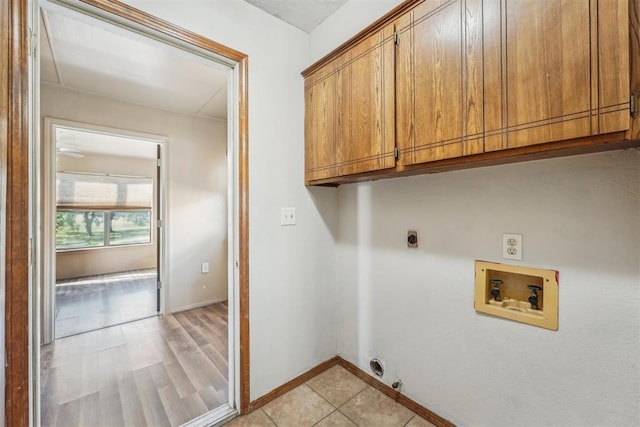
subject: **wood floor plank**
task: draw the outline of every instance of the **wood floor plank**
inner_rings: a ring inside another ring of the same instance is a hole
[[[124,421],[124,425],[135,427],[145,427],[148,425],[146,420],[140,395],[136,385],[135,380],[131,371],[130,371],[123,374],[119,379],[120,402],[121,403]]]
[[[222,390],[218,391],[212,387],[208,387],[204,389],[199,391],[198,393],[202,400],[205,404],[209,410],[217,408],[229,401],[228,392],[226,388]]]
[[[204,353],[212,362],[216,367],[221,374],[228,380],[228,373],[229,369],[226,355],[224,356],[216,350],[215,346],[209,344],[201,347]]]
[[[52,426],[59,426],[72,427],[79,426],[80,422],[81,403],[81,399],[76,399],[69,402],[60,405],[58,410],[55,415]]]
[[[172,384],[181,399],[197,391],[186,374],[184,370],[176,358],[176,363],[170,363],[165,366]]]
[[[198,394],[196,393],[191,394],[182,399],[178,395],[173,387],[169,385],[169,386],[160,389],[159,393],[166,412],[171,422],[172,426],[179,426],[192,419],[194,413],[206,413],[208,410],[206,406]]]
[[[148,425],[160,427],[163,426],[172,426],[163,406],[158,390],[155,385],[152,378],[149,367],[145,367],[133,372],[137,391],[138,391],[145,417],[147,421]]]
[[[147,337],[142,337],[134,342],[129,342],[127,345],[132,369],[135,371],[142,368],[151,366],[162,361],[152,340]]]
[[[99,391],[82,397],[80,400],[81,406],[79,417],[79,426],[84,427],[99,427],[106,426],[106,420],[100,416],[99,418],[101,402],[100,403]]]

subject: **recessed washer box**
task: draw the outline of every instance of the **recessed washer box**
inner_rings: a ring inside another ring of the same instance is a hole
[[[558,330],[558,271],[475,260],[475,291],[474,306],[476,311],[552,330]]]

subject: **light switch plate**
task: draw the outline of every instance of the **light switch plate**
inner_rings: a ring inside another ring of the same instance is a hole
[[[209,263],[207,262],[203,262],[201,265],[201,274],[204,274],[209,272]]]
[[[288,225],[295,225],[296,223],[296,215],[295,208],[293,207],[284,207],[282,208],[281,209],[281,220],[280,224],[283,226]]]

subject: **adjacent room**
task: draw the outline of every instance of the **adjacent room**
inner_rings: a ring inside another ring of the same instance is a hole
[[[158,215],[157,191],[158,173],[157,158],[158,144],[136,139],[56,126],[54,132],[56,152],[55,191],[56,195],[55,230],[55,334],[59,338],[157,315],[160,307],[157,270],[158,252],[157,227],[152,227]]]
[[[46,238],[42,306],[44,344],[41,349],[41,422],[42,426],[96,425],[95,414],[108,414],[104,425],[180,425],[230,402],[229,373],[227,171],[227,72],[222,66],[76,13],[41,9],[40,113],[43,138],[43,214]]]

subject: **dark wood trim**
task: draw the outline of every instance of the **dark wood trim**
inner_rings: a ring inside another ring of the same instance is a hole
[[[239,103],[238,125],[239,133],[238,165],[239,183],[238,207],[239,213],[239,313],[239,318],[240,376],[240,393],[239,412],[243,414],[249,412],[250,398],[250,332],[249,273],[249,144],[248,73],[248,57],[244,56],[238,63],[239,89],[238,95]]]
[[[379,179],[435,173],[520,162],[616,150],[640,147],[640,139],[625,140],[625,132],[617,132],[611,134],[526,146],[503,150],[498,150],[472,155],[440,160],[421,164],[400,166],[394,171],[384,170],[330,178],[312,181],[307,185],[334,186],[349,183],[371,181]]]
[[[352,363],[347,361],[341,357],[337,357],[337,363],[368,384],[395,400],[399,403],[433,424],[443,427],[456,427],[454,424],[404,395],[400,392],[395,390],[391,387],[381,382],[362,370]]]
[[[0,39],[3,66],[2,89],[0,103],[2,112],[6,114],[6,126],[2,130],[2,145],[6,147],[6,218],[5,293],[6,360],[5,371],[6,384],[5,391],[5,422],[7,426],[25,426],[29,424],[29,368],[30,364],[29,351],[28,309],[29,305],[29,219],[28,215],[29,179],[28,173],[29,167],[28,151],[29,147],[28,68],[28,4],[26,0],[1,0],[0,10],[3,17],[1,22]]]
[[[29,234],[28,201],[29,188],[28,169],[29,114],[28,109],[28,9],[26,0],[0,0],[0,53],[2,61],[2,72],[0,94],[0,111],[7,121],[0,120],[0,147],[7,150],[6,271],[6,307],[5,312],[6,338],[6,426],[24,426],[29,424],[29,365],[28,314],[29,310],[28,291],[28,238]],[[240,385],[240,412],[247,412],[250,398],[249,343],[249,278],[248,225],[249,221],[248,100],[248,57],[244,54],[115,0],[81,0],[86,4],[163,34],[237,62],[239,81],[238,129],[239,143],[238,171],[239,175],[239,265]]]
[[[288,392],[339,363],[340,358],[336,356],[324,362],[323,362],[306,372],[291,380],[252,402],[249,406],[249,413],[267,404],[277,398]]]
[[[418,4],[425,0],[407,0],[400,4],[383,16],[359,32],[351,38],[328,54],[307,68],[301,73],[304,78],[321,68],[347,51],[355,45],[369,36],[379,31],[384,27]]]

